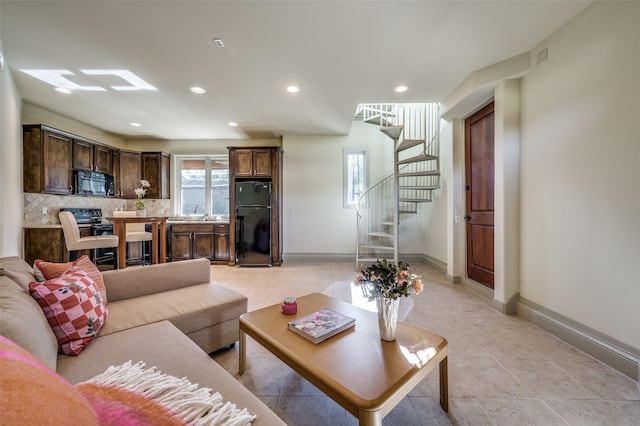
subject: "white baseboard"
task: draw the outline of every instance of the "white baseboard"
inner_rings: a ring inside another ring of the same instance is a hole
[[[283,256],[283,262],[353,262],[355,268],[355,253],[285,253]],[[446,273],[447,266],[446,263],[424,254],[400,254],[401,260],[410,264],[413,263],[422,263],[431,267],[444,274]]]
[[[566,342],[637,381],[640,388],[640,350],[628,346],[611,337],[598,332],[549,310],[533,302],[521,298],[516,304],[517,315],[540,327]]]
[[[351,253],[285,253],[283,256],[283,261],[286,262],[353,262],[355,267],[355,254]]]

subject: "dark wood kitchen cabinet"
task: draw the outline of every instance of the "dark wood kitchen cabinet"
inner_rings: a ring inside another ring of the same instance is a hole
[[[140,186],[140,180],[142,179],[141,158],[141,153],[136,151],[120,150],[114,153],[114,184],[116,196],[121,198],[132,199],[136,199],[135,189]]]
[[[94,168],[96,172],[104,173],[111,175],[113,174],[113,154],[114,150],[106,146],[100,145],[95,144],[93,148],[94,150]]]
[[[41,125],[24,125],[23,130],[23,192],[39,193],[40,192],[65,195],[73,193],[72,161],[73,139],[72,135]]]
[[[214,249],[215,241],[213,224],[173,224],[171,227],[171,253],[172,261],[202,258],[214,259]]]
[[[272,161],[272,149],[268,148],[255,148],[229,148],[229,155],[230,173],[238,177],[271,177],[273,172]]]
[[[94,154],[93,145],[91,142],[75,139],[77,140],[73,140],[73,145],[72,166],[74,169],[85,170],[93,171],[94,161]]]
[[[73,156],[72,167],[75,169],[93,171],[113,175],[113,149],[103,145],[97,144],[88,140],[78,139],[73,139]]]
[[[148,198],[159,199],[170,199],[170,154],[163,152],[143,152],[141,156],[142,162],[142,179],[147,179],[150,183],[150,187],[148,188],[145,196]]]
[[[33,265],[34,261],[38,259],[50,262],[63,263],[69,261],[69,254],[67,250],[62,227],[34,227],[32,228],[24,228],[24,259],[29,265]],[[90,227],[80,227],[80,236],[85,237],[90,236]],[[77,252],[77,257],[86,254],[90,256],[90,250],[82,250]]]
[[[224,263],[228,262],[229,258],[229,224],[214,224],[214,261],[217,262]]]

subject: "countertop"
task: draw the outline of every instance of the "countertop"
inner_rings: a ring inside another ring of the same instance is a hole
[[[211,225],[229,224],[228,219],[223,219],[219,220],[209,219],[196,218],[184,217],[171,217],[167,220],[167,224],[213,224]],[[49,228],[54,229],[63,227],[61,224],[50,224],[36,225],[32,224],[30,225],[23,225],[23,229],[30,229],[35,228],[44,229]],[[91,224],[78,224],[79,228],[87,227],[91,227]],[[112,223],[105,219],[100,223],[104,224],[108,224]]]
[[[173,216],[168,219],[167,223],[170,224],[229,224],[228,219],[222,218],[216,221],[215,216],[210,216],[205,218],[201,216],[196,217],[184,216],[185,217],[177,216]]]

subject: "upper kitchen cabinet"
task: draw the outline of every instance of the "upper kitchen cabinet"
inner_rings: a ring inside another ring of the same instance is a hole
[[[112,175],[113,173],[113,149],[102,145],[94,145],[94,165],[95,171]]]
[[[72,135],[41,125],[23,125],[23,180],[24,192],[31,192],[35,193],[42,192],[56,194],[73,194],[72,160],[73,144]]]
[[[257,147],[251,148],[241,148],[229,147],[230,174],[240,177],[271,177],[274,169],[272,162],[274,156],[272,148],[261,148]]]
[[[142,155],[142,178],[149,181],[150,185],[146,193],[146,197],[157,199],[170,199],[170,154],[163,152],[144,152]]]
[[[74,139],[73,142],[73,155],[72,166],[74,169],[85,170],[93,171],[93,163],[94,159],[93,144],[87,141]]]
[[[114,184],[116,195],[121,198],[136,199],[135,188],[140,187],[140,180],[142,179],[141,156],[140,152],[125,150],[120,150],[114,153]]]
[[[113,151],[111,148],[85,140],[77,139],[73,139],[73,162],[72,164],[74,169],[94,171],[113,175],[113,164],[112,166]]]

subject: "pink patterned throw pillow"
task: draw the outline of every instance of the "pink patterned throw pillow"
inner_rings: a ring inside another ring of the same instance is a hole
[[[42,282],[30,282],[29,291],[42,309],[57,339],[60,352],[67,355],[78,355],[94,338],[104,323],[108,314],[108,310],[95,283],[88,274],[77,266],[73,266],[65,273],[59,277]]]

